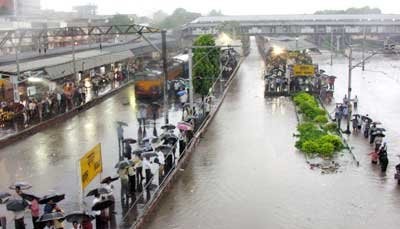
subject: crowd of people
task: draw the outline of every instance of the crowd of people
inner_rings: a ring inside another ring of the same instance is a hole
[[[386,130],[382,127],[382,123],[378,121],[374,121],[368,114],[362,115],[357,113],[359,100],[357,95],[350,101],[346,94],[343,99],[343,103],[337,104],[334,112],[335,114],[335,119],[337,122],[338,129],[341,130],[341,124],[342,120],[351,119],[353,133],[356,134],[362,133],[362,136],[368,140],[369,144],[373,147],[373,151],[369,153],[371,160],[371,164],[379,164],[381,169],[381,173],[385,173],[387,169],[389,161],[387,152],[388,148],[387,144],[384,140]],[[400,165],[396,166],[400,171]],[[353,108],[355,113],[353,115]]]
[[[91,77],[89,84],[85,83],[85,79],[77,83],[71,81],[67,81],[59,88],[53,91],[49,91],[39,95],[29,97],[25,97],[18,103],[14,102],[0,101],[0,126],[6,129],[9,128],[22,129],[45,120],[47,120],[57,115],[65,113],[75,108],[80,106],[99,95],[99,93],[105,90],[109,87],[113,88],[118,86],[125,78],[123,72],[118,72],[113,75],[111,80],[109,76]]]
[[[160,185],[163,181],[174,168],[185,151],[186,146],[192,138],[196,126],[195,117],[191,114],[184,114],[183,120],[176,125],[166,124],[160,128],[164,131],[160,134],[156,133],[155,120],[158,116],[158,108],[157,104],[150,104],[149,108],[142,104],[138,108],[138,120],[139,124],[138,139],[126,138],[123,135],[124,130],[121,124],[118,127],[118,134],[122,153],[122,157],[116,166],[121,183],[121,200],[122,206],[126,209],[143,199],[150,200],[152,190],[157,190]],[[149,124],[153,118],[154,130],[152,135],[147,137],[146,128]]]

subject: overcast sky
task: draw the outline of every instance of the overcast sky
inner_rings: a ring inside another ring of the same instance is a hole
[[[41,0],[43,9],[52,9],[66,11],[71,11],[72,7],[76,5],[80,5],[90,3],[98,5],[98,14],[133,13],[143,16],[148,16],[160,9],[170,14],[174,9],[179,7],[184,8],[190,11],[199,12],[205,14],[212,9],[220,9],[224,14],[235,15],[268,14],[296,14],[313,13],[317,10],[328,9],[345,9],[351,7],[359,7],[363,6],[378,7],[385,13],[400,13],[400,0],[277,0],[273,1],[269,0],[245,0],[240,3],[233,0],[143,0]]]

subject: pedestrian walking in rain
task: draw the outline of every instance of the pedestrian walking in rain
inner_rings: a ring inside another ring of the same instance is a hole
[[[347,105],[343,107],[343,117],[346,121],[347,120],[349,113],[349,108]]]
[[[369,154],[371,158],[371,163],[373,164],[377,164],[378,162],[378,151],[376,150],[372,151],[374,152],[369,153]]]
[[[93,211],[93,213],[95,217],[95,219],[96,229],[102,229],[101,215],[101,211]],[[100,200],[100,195],[97,191],[94,196],[95,198],[93,200],[92,205],[93,203],[92,207],[93,206],[97,203],[100,202],[101,198]]]
[[[15,226],[15,229],[25,229],[25,225],[24,218],[25,211],[23,210],[21,211],[12,211],[13,213],[14,222]]]
[[[135,165],[136,175],[136,179],[137,189],[136,189],[138,192],[142,192],[143,188],[143,158],[140,156],[135,156],[137,157]]]
[[[121,196],[122,204],[128,203],[129,185],[128,166],[127,168],[119,169],[118,172],[120,178],[121,184]]]
[[[128,159],[129,160],[133,159],[132,158],[132,148],[128,142],[125,143],[124,152],[124,157]]]
[[[159,176],[161,179],[164,175],[165,159],[164,153],[160,150],[156,150],[157,156],[157,158],[156,158],[159,164]]]
[[[55,229],[64,229],[64,224],[62,220],[54,220],[53,223]],[[54,207],[52,212],[59,212],[64,213],[64,211],[56,204],[55,203],[55,207]]]
[[[340,131],[341,128],[341,122],[342,116],[342,112],[339,107],[340,106],[336,106],[335,111],[335,119],[337,122],[337,126]]]
[[[87,219],[83,220],[85,221],[82,221],[81,225],[81,229],[93,229],[93,226],[91,221]]]
[[[29,208],[31,211],[32,220],[33,226],[34,229],[40,229],[40,223],[36,221],[39,219],[40,215],[40,210],[38,200],[35,198],[33,198],[30,204]]]
[[[370,137],[370,144],[373,144],[375,140],[376,134],[375,136],[375,132],[377,128],[375,122],[371,127],[369,131]]]
[[[353,100],[354,109],[357,110],[358,106],[358,99],[357,95],[356,95]]]
[[[150,184],[152,177],[151,168],[150,159],[149,157],[145,157],[142,162],[143,166],[143,168],[145,175],[145,184],[147,196],[147,200],[149,200],[150,196]]]
[[[128,178],[129,184],[128,186],[129,196],[134,197],[135,197],[136,187],[136,172],[134,166],[134,164],[128,167]]]
[[[107,209],[108,215],[108,220],[110,221],[110,225],[113,226],[116,224],[115,213],[116,215],[115,206],[115,198],[113,192],[113,187],[111,184],[111,182],[113,181],[109,180],[104,184],[103,183],[103,187],[109,190],[108,194],[105,196],[103,196],[105,199],[113,201],[113,204]]]
[[[380,150],[378,154],[379,158],[379,162],[381,169],[382,173],[384,173],[386,172],[389,161],[387,155],[387,145],[388,144],[384,143]]]
[[[347,95],[346,93],[343,99],[343,104],[346,105],[347,105],[348,101]]]
[[[6,228],[7,224],[6,213],[5,205],[0,205],[0,226],[2,229],[6,229],[7,227]]]
[[[151,170],[153,181],[152,179],[152,184],[158,187],[160,183],[160,163],[158,158],[155,158],[153,163],[151,163]]]
[[[74,221],[72,224],[72,228],[70,229],[81,229],[81,228],[77,221]]]

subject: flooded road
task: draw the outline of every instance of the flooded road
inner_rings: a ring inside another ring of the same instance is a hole
[[[65,193],[67,198],[59,204],[67,212],[79,209],[81,198],[80,186],[78,174],[78,161],[86,152],[94,147],[97,143],[101,143],[103,160],[103,177],[117,174],[115,167],[119,157],[116,126],[116,121],[125,121],[129,126],[124,128],[124,136],[137,139],[138,134],[137,107],[133,84],[123,89],[115,95],[92,108],[81,113],[72,118],[0,150],[0,191],[7,191],[10,184],[16,181],[26,181],[32,184],[33,188],[27,192],[42,196],[52,192]],[[175,123],[181,119],[181,109],[173,106],[170,111],[170,123]],[[87,188],[86,192],[98,186],[101,178],[97,177]],[[165,123],[161,112],[156,122],[158,133],[160,133],[160,126]],[[147,136],[153,136],[153,123],[145,128]],[[120,182],[114,182],[115,192],[119,192]],[[117,207],[117,213],[121,215],[121,210]],[[148,117],[152,117],[151,113],[147,111]],[[118,193],[116,199],[119,200]]]
[[[293,106],[289,98],[281,98],[267,99],[263,97],[264,86],[262,78],[263,64],[253,40],[251,53],[244,61],[219,112],[216,116],[181,176],[161,202],[147,228],[153,229],[170,228],[261,228],[317,228],[389,228],[397,228],[400,224],[400,188],[393,179],[394,165],[399,161],[395,156],[400,149],[397,142],[400,125],[399,120],[394,118],[399,112],[400,89],[395,79],[380,77],[373,73],[359,77],[355,70],[353,92],[360,97],[360,110],[368,113],[388,126],[390,163],[387,176],[381,175],[378,167],[371,167],[367,154],[371,149],[365,140],[357,136],[351,137],[351,146],[362,164],[358,167],[352,163],[341,169],[341,173],[323,175],[317,170],[310,170],[303,155],[294,148],[295,138],[292,137],[297,124]],[[338,73],[336,97],[342,99],[347,82],[346,65],[344,60],[333,69],[329,69],[325,64],[329,57],[321,56],[319,60],[327,72]],[[373,83],[378,81],[380,85],[372,88]]]

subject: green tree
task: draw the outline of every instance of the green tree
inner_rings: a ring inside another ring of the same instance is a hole
[[[192,21],[201,16],[201,14],[200,13],[196,13],[190,12],[182,8],[177,8],[172,14],[159,23],[158,27],[166,29],[171,29],[179,27],[183,25]]]
[[[222,10],[216,10],[214,9],[210,11],[207,15],[208,16],[223,16],[222,12],[220,11]]]
[[[128,25],[134,23],[134,18],[132,17],[131,19],[129,16],[121,14],[114,14],[109,20],[109,24],[112,25]]]
[[[315,14],[380,14],[382,13],[380,9],[378,8],[371,8],[368,6],[364,6],[366,7],[354,8],[356,7],[349,8],[345,10],[323,10],[315,12]]]
[[[236,39],[237,34],[240,32],[240,24],[239,22],[231,21],[227,21],[222,23],[221,23],[218,28],[219,33],[220,32],[223,32],[227,34],[227,35],[233,39]]]
[[[160,10],[156,12],[155,12],[152,17],[153,23],[158,24],[160,23],[168,17],[168,14],[161,10]]]
[[[195,48],[193,54],[193,62],[194,66],[193,71],[193,80],[194,92],[195,92],[203,96],[207,95],[211,87],[218,75],[220,70],[219,65],[220,52],[219,48]],[[197,38],[193,44],[195,46],[215,46],[215,38],[211,35],[202,35]]]

